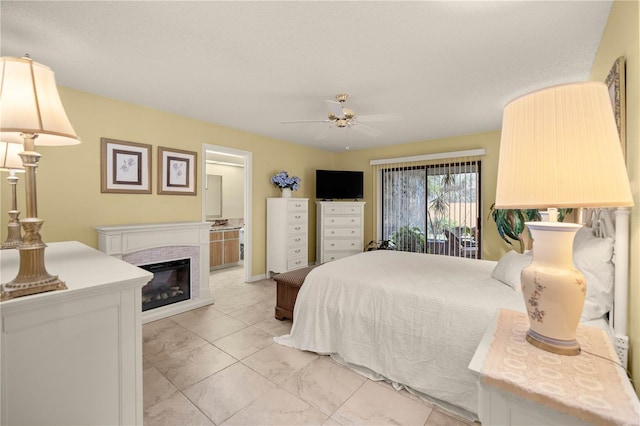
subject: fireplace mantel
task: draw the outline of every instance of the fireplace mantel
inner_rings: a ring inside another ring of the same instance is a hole
[[[206,222],[178,222],[174,223],[140,224],[105,226],[94,227],[98,234],[99,250],[137,266],[147,264],[186,257],[191,259],[192,277],[191,299],[143,312],[142,317],[143,323],[152,321],[207,305],[213,303],[209,287],[209,232],[212,224]]]

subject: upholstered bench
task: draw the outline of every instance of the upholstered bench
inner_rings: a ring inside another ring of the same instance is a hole
[[[320,265],[313,265],[307,267],[279,274],[274,277],[277,285],[277,303],[275,309],[275,318],[281,320],[288,319],[293,320],[293,313],[296,299],[300,288],[303,284],[306,277],[310,271]]]

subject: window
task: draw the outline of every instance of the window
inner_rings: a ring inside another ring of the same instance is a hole
[[[381,240],[392,240],[397,250],[474,258],[481,258],[480,237],[481,218],[480,213],[481,163],[479,159],[455,158],[450,160],[398,162],[376,165],[375,170],[378,181],[378,234]]]

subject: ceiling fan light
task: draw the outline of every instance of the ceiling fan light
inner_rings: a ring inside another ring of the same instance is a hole
[[[349,120],[354,118],[355,116],[355,114],[353,110],[347,108],[343,108],[344,116],[345,114],[345,119]]]

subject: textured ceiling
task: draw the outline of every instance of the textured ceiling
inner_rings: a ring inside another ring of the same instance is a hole
[[[154,1],[15,2],[3,0],[0,4],[2,56],[21,56],[28,52],[33,59],[52,68],[60,85],[266,136],[334,151],[396,144],[499,129],[503,105],[515,97],[535,89],[561,83],[587,80],[609,12],[612,1],[410,1],[290,1],[286,2]],[[384,133],[375,138],[348,128],[331,128],[325,139],[316,140],[326,123],[282,124],[286,120],[324,120],[328,113],[324,101],[344,91],[350,95],[346,105],[358,114],[400,113],[402,121],[366,123]]]

